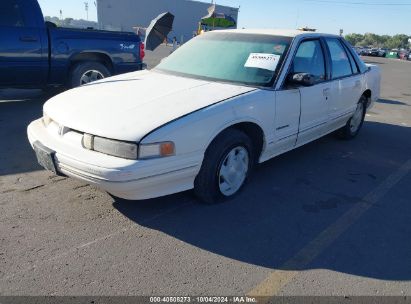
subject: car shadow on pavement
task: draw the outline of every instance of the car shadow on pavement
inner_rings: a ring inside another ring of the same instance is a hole
[[[385,196],[376,203],[332,243],[328,248],[318,243],[316,257],[305,266],[285,267],[285,263],[294,257],[303,248],[350,210],[410,158],[411,141],[403,142],[407,138],[411,138],[411,128],[367,121],[358,138],[352,141],[340,141],[331,135],[258,166],[246,187],[237,197],[223,204],[209,206],[199,203],[190,191],[162,198],[137,202],[133,202],[117,199],[113,206],[125,216],[139,225],[162,232],[171,237],[214,254],[238,261],[267,268],[293,270],[324,269],[365,277],[388,280],[411,280],[411,241],[409,243],[411,206],[407,192],[411,182],[409,174]]]
[[[35,155],[28,142],[26,129],[30,122],[42,116],[42,106],[45,100],[36,96],[10,96],[8,101],[0,102],[0,140],[1,144],[0,155],[0,176],[13,174],[24,173],[39,170],[41,169],[37,162]]]
[[[410,105],[406,103],[401,101],[396,100],[380,99],[376,102],[379,103],[391,105],[399,105],[408,106]]]
[[[379,61],[374,61],[369,59],[369,57],[367,57],[363,58],[365,57],[361,58],[365,61],[365,63],[369,64],[382,65],[386,64],[385,62]]]

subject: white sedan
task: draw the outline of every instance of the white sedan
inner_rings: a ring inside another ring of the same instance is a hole
[[[193,189],[201,200],[208,203],[220,202],[238,193],[251,173],[253,166],[335,131],[344,139],[354,138],[361,129],[367,108],[380,97],[380,72],[377,66],[365,65],[345,40],[337,36],[296,31],[262,30],[228,30],[210,32],[193,39],[164,60],[153,70],[130,73],[102,80],[55,96],[44,105],[44,116],[28,125],[28,137],[41,165],[57,174],[73,177],[95,185],[118,197],[133,200],[148,199]]]

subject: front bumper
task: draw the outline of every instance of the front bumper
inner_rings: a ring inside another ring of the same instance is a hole
[[[81,145],[81,134],[77,132],[69,132],[62,136],[53,133],[45,127],[41,119],[33,122],[29,125],[27,130],[29,142],[33,146],[36,141],[53,151],[54,161],[57,172],[83,181],[96,186],[118,197],[133,200],[138,200],[154,198],[192,189],[194,184],[194,180],[200,169],[202,158],[197,155],[187,155],[181,157],[147,160],[127,160],[84,149]]]

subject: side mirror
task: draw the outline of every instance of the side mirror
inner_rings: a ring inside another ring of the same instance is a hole
[[[312,75],[308,73],[296,73],[294,74],[290,74],[288,77],[288,83],[291,85],[299,86],[303,86],[307,87],[312,86],[315,84],[315,77]]]

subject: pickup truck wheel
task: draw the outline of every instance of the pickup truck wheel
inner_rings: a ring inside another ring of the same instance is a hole
[[[72,70],[70,80],[69,86],[72,88],[76,87],[111,76],[111,74],[107,67],[102,64],[98,62],[81,62],[76,64]]]
[[[366,111],[367,98],[364,96],[362,96],[353,115],[344,127],[339,130],[337,134],[340,138],[350,140],[348,139],[352,139],[356,137],[360,131],[363,125],[365,117]]]
[[[206,151],[202,167],[195,181],[194,191],[198,198],[205,203],[212,204],[222,202],[236,195],[241,189],[245,183],[254,165],[254,150],[252,147],[252,142],[248,136],[239,130],[233,129],[228,129],[219,135],[212,143]]]

